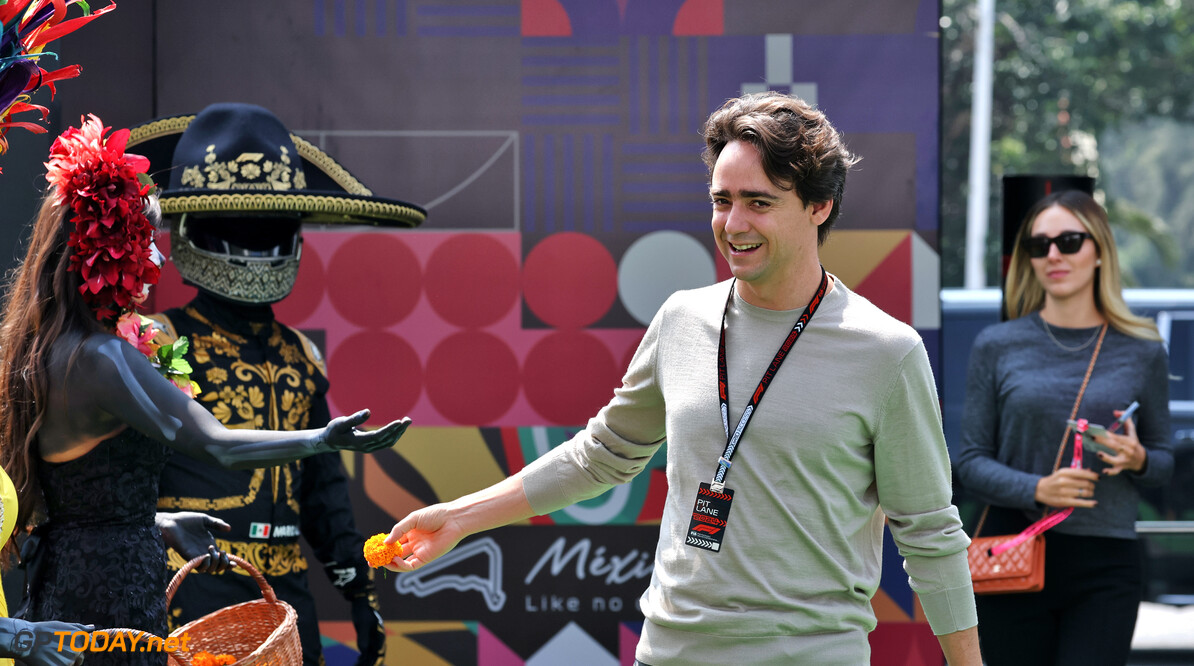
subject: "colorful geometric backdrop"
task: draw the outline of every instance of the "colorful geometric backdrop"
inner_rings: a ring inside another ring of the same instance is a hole
[[[278,308],[280,319],[311,334],[327,352],[335,414],[370,406],[377,422],[409,414],[416,424],[393,451],[371,456],[346,455],[359,527],[366,533],[384,531],[410,509],[462,495],[506,476],[572,435],[610,396],[647,323],[669,293],[727,277],[710,235],[706,172],[700,160],[700,122],[729,96],[766,89],[797,93],[823,108],[862,159],[848,184],[842,215],[822,254],[827,267],[846,283],[922,333],[935,364],[938,344],[938,3],[933,0],[393,0],[214,0],[204,3],[155,3],[151,14],[129,4],[63,43],[64,58],[85,64],[83,78],[63,84],[56,116],[70,122],[89,111],[118,126],[200,109],[215,101],[245,101],[269,107],[293,130],[325,149],[377,193],[422,204],[429,221],[416,231],[308,229],[298,286]],[[468,540],[450,557],[411,575],[379,579],[394,664],[630,664],[641,618],[635,603],[649,575],[665,484],[662,451],[637,480],[582,505]],[[888,542],[881,590],[875,599],[874,663],[940,664],[940,654]],[[352,664],[354,640],[345,605],[316,573],[329,664]],[[155,298],[158,309],[180,304],[193,294],[170,269]]]

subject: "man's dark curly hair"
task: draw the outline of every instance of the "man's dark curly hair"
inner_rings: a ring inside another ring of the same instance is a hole
[[[833,207],[827,219],[818,229],[818,245],[823,244],[840,212],[847,171],[860,159],[848,151],[839,133],[822,113],[798,98],[774,92],[754,93],[729,100],[707,120],[704,128],[705,148],[702,157],[710,173],[725,146],[733,141],[744,141],[754,146],[761,156],[764,171],[774,185],[786,191],[794,189],[804,205],[832,201]]]

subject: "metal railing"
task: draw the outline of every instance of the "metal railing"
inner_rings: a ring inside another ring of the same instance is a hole
[[[1136,530],[1138,534],[1194,534],[1194,521],[1136,521]]]

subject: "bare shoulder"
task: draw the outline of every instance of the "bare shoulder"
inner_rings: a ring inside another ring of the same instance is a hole
[[[100,397],[113,388],[109,372],[114,364],[113,355],[120,355],[119,345],[130,346],[114,336],[103,334],[73,334],[60,339],[51,351],[49,369],[49,386],[50,398],[46,403],[45,421],[39,434],[39,449],[43,458],[52,462],[61,462],[81,455],[92,448],[106,436],[122,427],[121,423],[100,407]]]
[[[130,367],[139,362],[145,362],[145,356],[127,342],[114,335],[102,332],[95,332],[80,337],[68,344],[55,346],[55,366],[57,370],[54,374],[62,377],[64,381],[76,388],[82,383],[110,386],[113,380],[119,379],[112,374],[128,372]]]

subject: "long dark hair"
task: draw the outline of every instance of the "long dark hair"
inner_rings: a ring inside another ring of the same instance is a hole
[[[12,480],[18,497],[17,529],[29,527],[43,511],[43,501],[37,472],[40,458],[37,448],[37,435],[44,422],[49,394],[49,372],[50,352],[58,341],[70,332],[100,332],[105,330],[79,292],[81,281],[79,272],[70,271],[69,226],[66,220],[67,207],[54,205],[52,188],[44,198],[34,224],[25,258],[9,277],[0,329],[0,462]],[[14,538],[4,546],[5,557],[1,558],[6,566],[17,548]],[[80,344],[86,335],[73,336]],[[70,359],[78,351],[78,346],[70,351]]]

